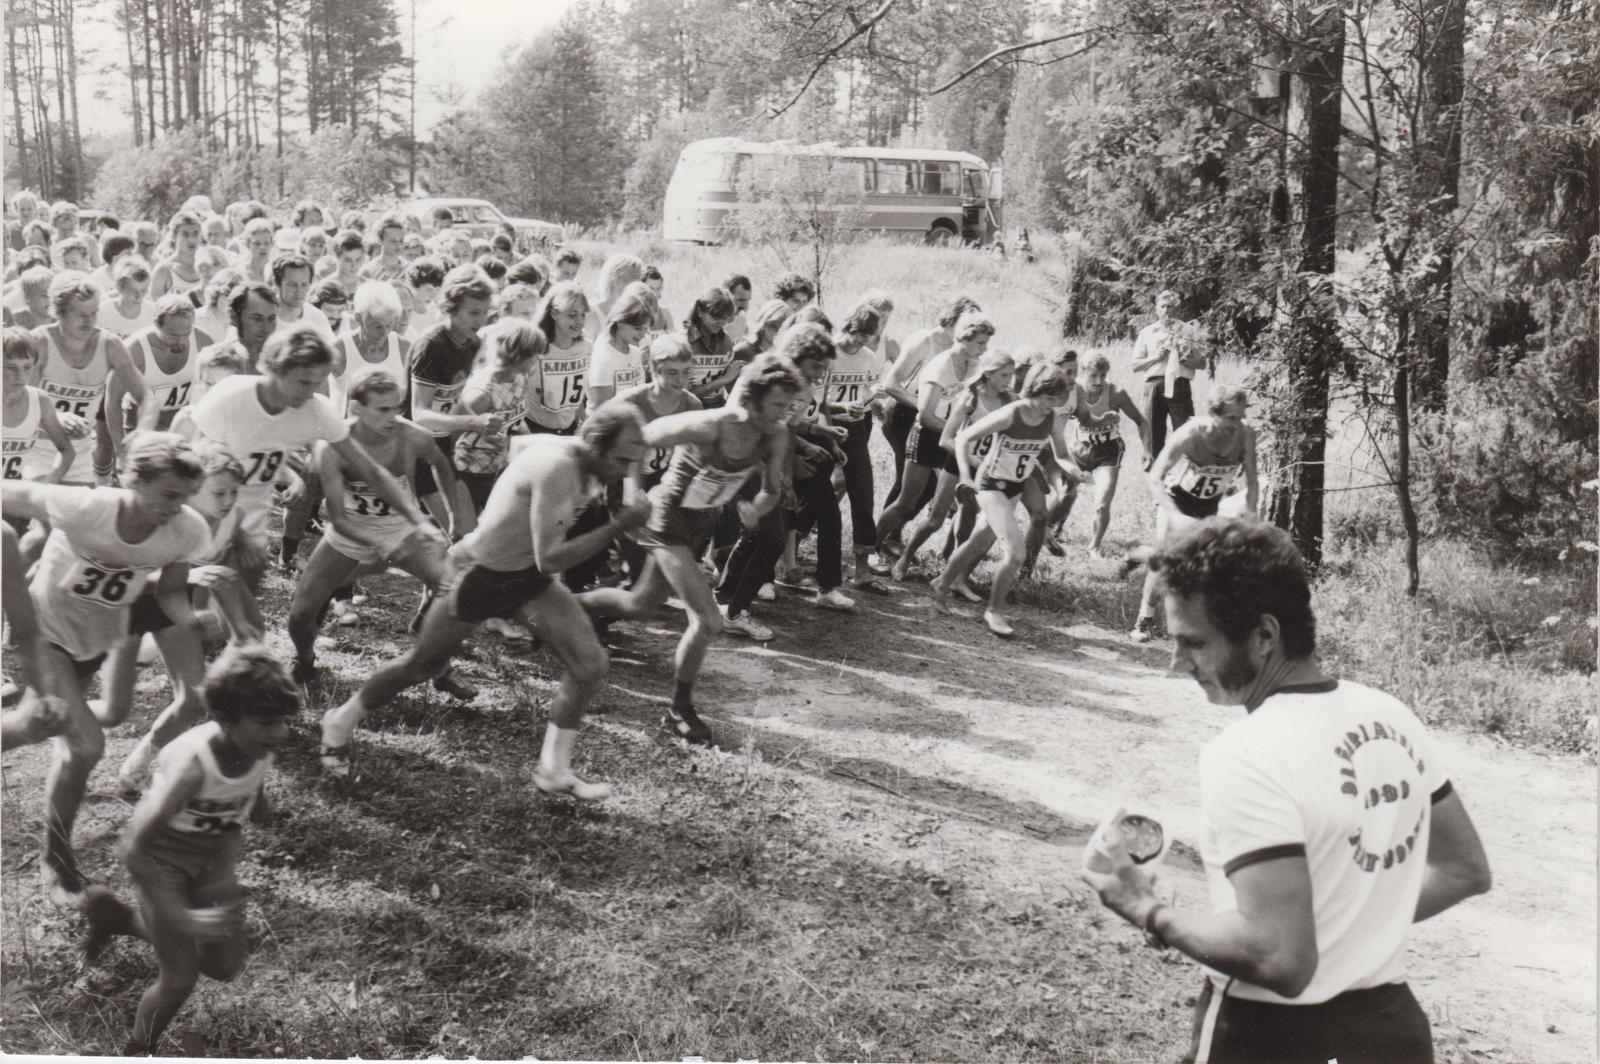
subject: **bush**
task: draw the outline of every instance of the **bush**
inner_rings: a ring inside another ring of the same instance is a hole
[[[90,201],[127,219],[168,219],[191,195],[211,193],[210,167],[201,138],[193,130],[185,130],[158,139],[142,146],[122,149],[109,156],[96,174]]]

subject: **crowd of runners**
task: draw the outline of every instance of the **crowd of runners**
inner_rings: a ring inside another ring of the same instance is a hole
[[[892,293],[869,290],[828,315],[807,278],[728,276],[683,307],[664,307],[660,271],[629,253],[612,254],[585,288],[574,249],[518,247],[514,232],[474,238],[450,216],[331,214],[308,202],[277,219],[262,204],[191,201],[160,229],[144,223],[80,233],[77,208],[19,195],[7,227],[4,353],[5,602],[16,704],[3,717],[6,747],[52,740],[41,873],[53,898],[89,914],[92,949],[118,932],[151,939],[162,974],[141,1003],[130,1047],[149,1049],[201,973],[227,978],[242,957],[234,866],[240,822],[262,812],[261,772],[303,701],[319,713],[322,770],[350,775],[361,722],[407,688],[426,683],[452,699],[476,697],[451,662],[467,640],[499,639],[501,654],[549,653],[563,670],[532,780],[541,791],[601,801],[610,788],[575,774],[572,752],[587,705],[607,679],[607,626],[631,618],[683,616],[664,727],[692,744],[715,741],[696,703],[696,678],[717,638],[775,639],[760,609],[782,593],[825,611],[851,613],[865,596],[894,596],[921,562],[938,608],[969,600],[995,637],[1013,636],[1008,595],[1044,550],[1062,555],[1061,527],[1080,492],[1093,494],[1092,555],[1102,552],[1130,434],[1158,495],[1157,538],[1215,513],[1223,496],[1240,489],[1256,508],[1255,442],[1242,389],[1214,385],[1198,418],[1188,383],[1205,357],[1167,292],[1134,348],[1142,395],[1116,387],[1106,355],[1010,346],[978,303],[963,296],[902,330]],[[144,795],[124,836],[123,856],[140,894],[137,909],[83,880],[72,852],[73,823],[110,728],[129,717],[138,667],[154,646],[173,696],[117,772],[123,789]],[[378,667],[343,704],[322,704],[317,655],[324,624],[354,624],[384,570],[415,576],[417,603],[405,654]],[[262,578],[274,566],[294,576],[286,618],[262,610]],[[869,447],[875,424],[893,454],[893,482],[876,482]],[[1132,640],[1149,641],[1155,620],[1155,584],[1147,584]],[[260,644],[282,624],[294,649],[282,666]],[[972,585],[976,565],[999,552],[988,590]],[[809,541],[814,570],[802,573],[799,548]],[[207,645],[228,644],[207,673]]]

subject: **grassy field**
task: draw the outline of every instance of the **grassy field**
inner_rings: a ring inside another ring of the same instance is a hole
[[[626,627],[613,653],[613,680],[582,738],[580,768],[623,786],[602,808],[539,797],[528,780],[553,683],[549,658],[484,639],[461,670],[484,691],[473,707],[455,707],[422,688],[377,715],[364,734],[358,779],[325,781],[316,769],[314,713],[344,698],[377,662],[402,652],[413,589],[400,577],[380,575],[359,627],[333,630],[325,683],[274,771],[274,822],[252,832],[241,874],[251,893],[252,962],[236,984],[204,984],[174,1025],[165,1053],[243,1057],[706,1059],[1151,1061],[1179,1056],[1198,979],[1192,964],[1145,949],[1076,880],[1085,821],[960,782],[906,781],[863,759],[840,759],[775,729],[744,733],[732,752],[689,750],[657,731],[677,621]],[[1339,672],[1390,689],[1435,722],[1548,750],[1591,750],[1595,679],[1571,664],[1592,636],[1593,589],[1549,574],[1495,567],[1468,544],[1429,543],[1421,599],[1403,600],[1396,546],[1369,533],[1385,495],[1347,490],[1330,497],[1330,560],[1316,593],[1325,651]],[[122,940],[92,974],[77,971],[78,918],[47,905],[34,881],[45,747],[6,755],[0,811],[7,829],[0,843],[0,1043],[8,1052],[115,1053],[153,966],[147,946]],[[951,251],[878,244],[856,250],[828,284],[830,312],[870,285],[897,297],[896,336],[909,332],[958,291],[977,297],[1001,328],[997,344],[1049,346],[1059,273]],[[1112,641],[1133,622],[1139,585],[1070,552],[1019,589],[1018,602]],[[984,684],[980,672],[1007,668],[974,622],[967,673],[934,680],[905,649],[926,633],[901,620],[874,646],[880,701],[904,704],[905,718],[875,725],[914,736],[938,722],[922,719],[917,685]],[[110,849],[130,810],[105,766],[96,773],[76,837],[88,875],[128,889]],[[735,268],[766,278],[778,268],[725,249],[672,248],[630,245],[663,268],[672,307]],[[828,680],[868,622],[856,616],[806,645],[820,680],[762,672],[850,720],[851,688]],[[160,669],[145,670],[133,720],[108,734],[107,765],[116,765],[166,696]],[[1124,547],[1150,535],[1146,487],[1126,476],[1109,539]],[[1334,440],[1335,487],[1370,482],[1360,443],[1348,432]],[[763,610],[802,634],[819,615],[790,601]],[[267,612],[281,619],[290,585],[279,573],[268,576]],[[1090,514],[1080,509],[1069,526],[1069,551],[1082,550]],[[1096,780],[1114,765],[1062,763],[1058,772]],[[582,244],[592,273],[609,245]],[[1060,680],[1030,693],[1053,707]],[[1440,1061],[1479,1060],[1453,1043]],[[1113,365],[1125,365],[1127,344],[1111,344]],[[881,495],[888,449],[876,445]],[[1239,380],[1244,368],[1224,362],[1220,377]]]

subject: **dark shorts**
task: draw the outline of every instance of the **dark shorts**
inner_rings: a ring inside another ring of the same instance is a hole
[[[716,530],[723,508],[687,509],[657,502],[648,523],[633,534],[633,540],[644,548],[685,546],[696,559],[703,555]]]
[[[1217,995],[1213,984],[1208,978],[1196,1003],[1191,1045],[1184,1064],[1323,1064],[1334,1059],[1343,1064],[1432,1064],[1434,1057],[1428,1020],[1405,983],[1348,991],[1317,1005],[1280,1005]]]
[[[1072,460],[1086,473],[1102,467],[1119,467],[1123,459],[1125,451],[1125,443],[1121,437],[1114,438],[1090,444],[1085,443],[1075,446],[1071,453]]]
[[[473,565],[457,577],[449,593],[448,607],[453,618],[466,623],[479,624],[491,618],[511,618],[525,604],[540,595],[553,584],[553,578],[532,566],[520,570],[499,571]]]
[[[73,657],[70,651],[56,643],[49,643],[50,647],[64,656],[71,662],[80,686],[84,685],[94,678],[107,656],[103,653],[89,659],[78,659]]]
[[[129,635],[139,635],[161,631],[171,627],[176,623],[163,610],[152,588],[147,588],[135,601],[129,610]]]
[[[953,449],[946,449],[944,452],[944,459],[943,463],[939,468],[943,471],[951,475],[959,478],[960,474],[960,470],[955,453]]]
[[[1184,491],[1169,489],[1167,495],[1181,514],[1197,520],[1203,520],[1214,516],[1219,512],[1220,498],[1201,500]]]
[[[950,452],[939,443],[940,432],[926,427],[919,420],[913,427],[907,443],[907,456],[910,460],[934,470],[945,468],[945,458]]]
[[[978,491],[1000,491],[1008,497],[1014,499],[1021,496],[1029,480],[1017,481],[1002,480],[986,477],[979,478]],[[1030,479],[1034,475],[1030,473]]]

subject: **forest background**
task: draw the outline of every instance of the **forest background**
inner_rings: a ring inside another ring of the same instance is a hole
[[[418,45],[438,18],[428,0],[6,0],[5,186],[162,221],[189,195],[374,208],[419,194],[486,195],[507,213],[554,219],[591,240],[637,242],[658,233],[664,187],[683,144],[711,135],[965,149],[1005,166],[1007,229],[1030,228],[1058,334],[1075,343],[1131,337],[1159,287],[1177,287],[1219,358],[1246,362],[1269,443],[1267,510],[1317,563],[1334,543],[1393,552],[1394,596],[1425,612],[1462,570],[1440,570],[1425,587],[1421,561],[1429,544],[1465,544],[1485,569],[1553,589],[1517,612],[1501,601],[1452,636],[1541,670],[1592,674],[1595,664],[1597,266],[1600,261],[1600,6],[1590,0],[1100,0],[1094,3],[888,0],[581,0],[527,44],[483,42],[488,84],[419,130]],[[1379,472],[1369,506],[1327,509],[1330,437],[1352,425]],[[115,136],[83,130],[80,77],[114,69],[126,128]],[[1559,747],[1593,746],[1588,707],[1544,739]],[[86,20],[116,28],[119,50],[80,48]]]

